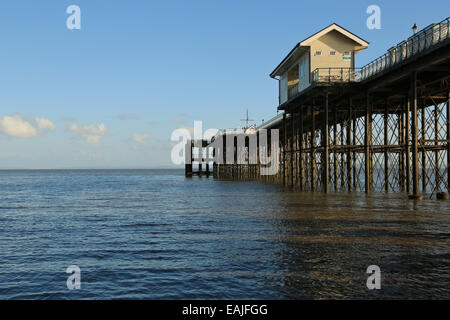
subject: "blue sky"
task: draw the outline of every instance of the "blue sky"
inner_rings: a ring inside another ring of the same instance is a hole
[[[205,128],[236,128],[248,108],[252,119],[258,122],[276,116],[278,93],[277,82],[267,76],[297,42],[334,22],[348,29],[371,43],[369,49],[357,55],[357,65],[361,66],[382,54],[390,47],[411,35],[411,27],[415,22],[422,28],[433,22],[438,22],[450,15],[450,2],[441,0],[425,1],[330,1],[296,1],[208,0],[172,1],[130,0],[126,1],[86,0],[17,0],[0,2],[0,124],[0,169],[21,168],[153,168],[170,166],[170,134],[178,127],[192,127],[194,120],[202,120]],[[370,30],[366,27],[367,7],[373,4],[380,5],[382,14],[382,30]],[[81,8],[81,30],[67,30],[66,25],[66,8],[73,3]]]

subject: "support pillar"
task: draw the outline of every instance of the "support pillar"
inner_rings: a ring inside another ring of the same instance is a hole
[[[185,176],[188,177],[192,177],[193,173],[192,172],[192,142],[191,140],[187,140],[185,147]]]
[[[349,110],[346,127],[346,133],[347,157],[346,155],[347,161],[347,177],[348,191],[352,193],[352,159],[351,150],[350,146],[352,145],[351,136],[351,132],[352,112],[353,114],[352,105],[352,100],[350,97],[348,103]]]
[[[342,118],[342,120],[340,124],[340,135],[339,150],[340,164],[339,162],[340,172],[340,186],[341,190],[344,190],[345,186],[345,156],[344,147],[346,143],[345,142],[345,138],[344,131],[346,123],[345,118]],[[336,119],[339,119],[338,114],[338,110],[336,107],[335,111],[335,115]],[[339,152],[336,149],[335,153]]]
[[[323,185],[323,191],[328,194],[329,190],[329,176],[330,178],[329,171],[329,107],[328,94],[327,91],[324,95],[324,116],[323,123],[322,138],[323,150],[324,148],[322,161],[323,177],[322,181]]]
[[[311,128],[310,143],[311,171],[311,179],[310,183],[311,187],[311,191],[313,192],[315,191],[316,177],[316,172],[315,151],[315,140],[316,132],[315,109],[315,105],[314,107],[315,102],[313,100],[313,104],[311,107]]]
[[[221,151],[223,155],[222,159],[221,170],[220,169],[221,174],[221,178],[227,178],[227,171],[226,173],[227,165],[227,148],[226,144],[227,142],[226,131],[222,136],[222,149]]]
[[[389,124],[388,105],[388,101],[385,102],[384,115],[384,167],[384,172],[385,180],[384,178],[385,190],[387,192],[389,192],[389,134]]]
[[[437,149],[435,152],[435,165],[434,163],[435,169],[435,179],[437,193],[441,191],[441,179],[440,175],[439,156],[439,152]],[[435,103],[434,110],[434,127],[435,135],[434,134],[435,143],[433,144],[437,145],[439,144],[438,139],[439,141],[439,105]]]
[[[292,110],[290,116],[290,122],[291,128],[290,132],[291,132],[290,144],[289,149],[290,147],[290,158],[289,156],[290,161],[289,174],[290,175],[289,180],[289,186],[292,187],[294,186],[294,160],[295,156],[294,149],[294,141],[295,133],[294,120],[295,114],[294,110]]]
[[[426,126],[425,115],[426,117],[425,106],[423,102],[423,99],[421,99],[422,103],[421,108],[421,129],[422,127],[421,144],[422,150],[421,154],[422,160],[421,158],[422,166],[422,192],[426,194],[427,186],[427,177],[426,152],[425,148],[426,130],[427,132]]]
[[[356,191],[357,187],[357,167],[356,169],[357,162],[356,153],[353,149],[352,154],[352,170],[353,182],[352,180],[354,190]],[[356,147],[357,141],[357,137],[356,139],[357,133],[357,123],[356,112],[354,112],[352,118],[352,125],[353,123],[352,134],[353,137],[352,142],[352,147]]]
[[[447,97],[446,116],[446,121],[447,121],[446,126],[446,130],[447,148],[447,182],[448,190],[446,191],[450,192],[450,92],[447,92]]]
[[[334,190],[337,191],[338,189],[338,173],[337,175],[338,169],[338,156],[337,149],[338,143],[337,134],[338,136],[337,125],[338,121],[337,120],[337,106],[334,106],[333,123],[333,150],[334,148],[333,155],[333,170],[334,170],[333,174],[334,186]]]
[[[406,112],[405,117],[406,115],[405,124],[405,138],[406,148],[405,152],[406,160],[406,190],[408,194],[411,193],[411,157],[410,159],[411,152],[410,131],[411,122],[410,117],[411,107],[411,103],[412,99],[410,97],[406,102]]]
[[[282,174],[283,174],[282,179],[282,183],[284,187],[286,184],[286,157],[287,149],[286,151],[287,143],[287,129],[286,110],[283,114],[283,160],[282,158],[283,165],[282,163],[283,167]]]
[[[405,176],[406,178],[405,171],[405,143],[404,122],[404,106],[402,103],[401,110],[398,115],[398,137],[400,149],[399,158],[399,171],[398,173],[400,189],[403,193],[405,190]]]
[[[365,157],[365,192],[370,194],[371,190],[371,150],[370,150],[372,142],[372,132],[371,128],[372,116],[372,108],[369,95],[370,94],[366,93],[366,106],[365,111],[366,109],[365,120],[365,132],[364,137],[365,144],[364,148],[365,152],[364,151]]]
[[[419,176],[418,153],[418,117],[417,94],[417,72],[413,72],[411,79],[411,95],[412,129],[412,198],[419,199],[420,195],[419,190]]]
[[[238,140],[237,136],[234,136],[233,139],[233,148],[234,156],[233,154],[232,172],[232,179],[235,180],[237,179],[238,175]]]
[[[300,191],[304,191],[304,171],[303,152],[303,148],[304,144],[303,137],[304,139],[303,120],[303,108],[301,108],[299,114],[300,119],[299,120],[299,179]]]

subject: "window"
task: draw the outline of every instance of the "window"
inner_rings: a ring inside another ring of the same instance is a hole
[[[343,55],[343,59],[346,60],[351,60],[352,58],[352,52],[350,51],[345,51]]]
[[[329,55],[331,56],[335,56],[336,55],[336,51],[330,51]]]
[[[322,55],[322,51],[319,50],[315,52],[315,56],[321,56]]]

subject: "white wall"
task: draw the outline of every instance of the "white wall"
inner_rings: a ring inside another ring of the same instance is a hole
[[[285,74],[281,75],[279,83],[279,91],[280,105],[287,101],[288,99],[288,77],[287,73],[283,73]]]
[[[300,92],[305,89],[310,85],[310,63],[309,54],[307,53],[302,56],[299,61],[299,92]]]

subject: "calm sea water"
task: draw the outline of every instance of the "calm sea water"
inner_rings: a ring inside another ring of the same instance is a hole
[[[203,178],[185,179],[181,171],[118,171],[0,171],[0,299],[327,299],[450,298],[450,203],[426,200],[417,204],[405,199],[405,195],[355,195],[339,194],[323,195],[283,191],[277,186],[246,182],[226,182]],[[366,268],[377,264],[382,270],[382,290],[368,291]],[[81,268],[81,290],[68,291],[66,268],[75,264]]]

